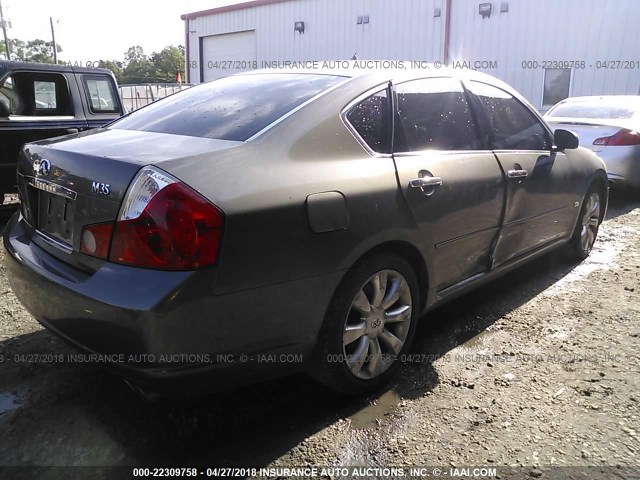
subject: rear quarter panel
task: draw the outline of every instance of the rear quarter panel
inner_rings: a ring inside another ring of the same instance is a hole
[[[391,157],[375,157],[368,154],[343,124],[340,115],[341,109],[364,91],[375,86],[369,81],[356,79],[313,102],[239,149],[234,149],[210,159],[204,157],[165,163],[162,167],[192,186],[216,203],[226,213],[225,237],[221,254],[215,292],[219,294],[349,269],[367,250],[387,241],[402,240],[416,245],[416,227],[398,188],[395,167]],[[348,213],[348,225],[345,229],[315,234],[310,225],[307,210],[307,196],[324,192],[340,192],[345,196]]]
[[[602,215],[604,216],[606,212],[606,206],[608,203],[608,184],[607,171],[605,163],[597,154],[586,148],[582,147],[575,149],[568,149],[564,152],[568,161],[571,162],[575,177],[575,189],[576,201],[582,202],[590,186],[595,183],[602,185],[606,191],[605,208]],[[574,224],[577,219],[580,209],[576,209]]]

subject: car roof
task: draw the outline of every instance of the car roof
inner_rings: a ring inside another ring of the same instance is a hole
[[[274,68],[267,68],[242,72],[237,75],[290,73],[296,74],[330,75],[354,78],[369,76],[386,76],[390,78],[409,77],[435,77],[448,76],[469,78],[473,79],[476,77],[496,81],[497,79],[481,72],[464,68],[453,68],[444,66],[440,63],[424,63],[425,68],[398,68],[392,66],[402,64],[406,66],[409,62],[404,61],[370,60],[351,60],[347,61],[306,61],[274,62]]]
[[[579,117],[573,117],[559,116],[554,113],[557,107],[564,105],[572,105],[584,103],[589,103],[593,105],[600,104],[601,107],[626,107],[631,109],[635,113],[626,119],[608,119],[619,124],[621,120],[626,122],[630,121],[636,123],[640,120],[640,95],[603,95],[601,96],[588,96],[570,97],[559,102],[549,109],[544,115],[547,120],[556,122],[574,120],[581,118]],[[601,122],[607,119],[596,117],[587,117],[581,120],[588,121],[592,121],[596,119]]]
[[[640,103],[640,95],[601,95],[599,96],[584,96],[570,97],[561,101],[560,103],[596,102],[621,103],[627,104],[631,102],[632,103]]]
[[[23,62],[13,61],[2,61],[0,64],[0,76],[4,76],[7,72],[16,71],[30,71],[47,72],[70,73],[88,73],[113,74],[110,70],[102,68],[98,68],[80,67],[68,65],[64,65],[40,63]]]
[[[507,92],[535,110],[528,100],[510,86],[497,78],[479,71],[465,68],[455,68],[442,66],[439,62],[431,64],[422,64],[425,68],[385,68],[386,64],[403,63],[406,67],[411,63],[406,61],[385,61],[357,60],[355,61],[328,61],[290,62],[290,65],[306,65],[317,64],[322,65],[335,63],[345,65],[338,68],[297,68],[293,66],[288,67],[254,70],[239,73],[236,75],[277,74],[292,74],[331,75],[345,77],[346,82],[353,81],[362,81],[363,89],[376,87],[386,82],[390,81],[396,84],[416,79],[450,77],[462,80],[471,80],[489,84]],[[380,66],[380,68],[368,68],[371,64]]]
[[[507,84],[492,76],[476,70],[461,68],[444,67],[441,63],[425,64],[425,68],[384,68],[385,64],[397,64],[397,61],[383,61],[357,60],[355,61],[344,61],[290,62],[279,68],[253,70],[239,73],[236,75],[277,74],[299,74],[340,76],[352,79],[369,79],[372,84],[390,81],[397,83],[413,79],[447,77],[451,77],[463,80],[473,80],[490,84],[503,89],[521,99],[520,94]],[[343,65],[336,68],[323,68],[322,65],[330,65],[334,63]],[[319,68],[296,67],[296,65],[313,65],[318,64]],[[372,65],[379,65],[381,68],[368,68]],[[410,65],[405,60],[404,65]]]

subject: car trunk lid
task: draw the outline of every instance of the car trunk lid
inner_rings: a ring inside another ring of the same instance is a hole
[[[86,225],[116,221],[129,185],[141,167],[153,164],[161,168],[163,163],[174,164],[182,159],[231,148],[243,144],[238,142],[189,137],[157,133],[110,129],[105,129],[49,141],[26,145],[21,153],[18,171],[18,184],[22,202],[22,214],[29,226],[33,241],[60,259],[85,271],[94,271],[105,261],[79,253],[82,230]]]
[[[553,130],[559,128],[572,131],[578,134],[580,146],[588,148],[595,152],[602,151],[607,145],[594,145],[593,143],[597,138],[609,137],[615,134],[623,128],[615,122],[610,122],[604,119],[579,119],[564,118],[556,120],[546,120]]]

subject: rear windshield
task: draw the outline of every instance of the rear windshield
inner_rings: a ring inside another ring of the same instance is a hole
[[[281,117],[316,95],[344,80],[344,77],[325,75],[299,74],[252,74],[222,78],[181,92],[136,111],[112,124],[110,128],[134,130],[238,141],[245,141]]]
[[[552,109],[548,114],[549,117],[589,118],[598,119],[629,119],[633,117],[637,109],[631,106],[620,104],[612,104],[589,102],[577,102],[575,103],[569,103],[561,104]]]

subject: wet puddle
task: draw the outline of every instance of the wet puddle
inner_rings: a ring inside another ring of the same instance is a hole
[[[598,270],[610,270],[618,267],[617,258],[621,250],[626,247],[629,241],[626,237],[629,235],[638,235],[638,230],[627,228],[618,228],[615,236],[611,234],[601,234],[592,251],[589,257],[579,264],[569,273],[559,280],[541,295],[551,297],[559,295],[569,291],[580,292],[583,287],[575,283]]]
[[[362,409],[350,417],[352,428],[360,429],[369,428],[374,428],[379,426],[379,421],[383,420],[386,416],[390,415],[402,401],[401,397],[393,391],[388,391],[374,400],[372,404]]]

